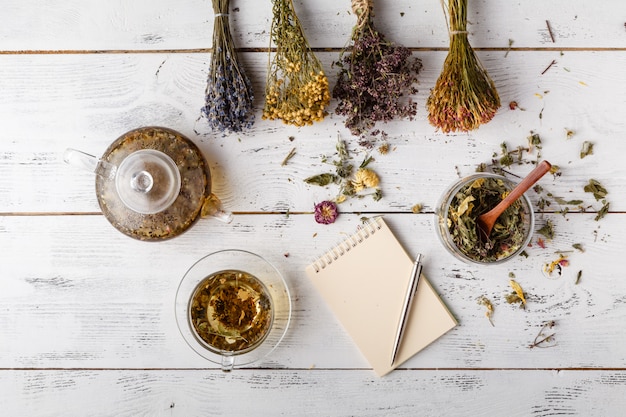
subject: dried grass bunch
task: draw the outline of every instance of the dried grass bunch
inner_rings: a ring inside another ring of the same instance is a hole
[[[482,124],[489,122],[494,116],[500,106],[500,100],[493,82],[477,57],[468,40],[467,25],[467,0],[448,0],[450,47],[440,75],[427,101],[428,117],[431,124],[445,133],[457,131],[468,131],[476,129]]]

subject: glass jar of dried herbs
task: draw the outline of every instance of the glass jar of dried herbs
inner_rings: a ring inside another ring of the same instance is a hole
[[[476,218],[496,206],[516,186],[514,182],[505,177],[489,173],[479,173],[465,178],[453,185],[442,197],[436,208],[437,224],[436,229],[438,236],[446,249],[457,258],[469,263],[494,264],[506,261],[521,253],[530,242],[534,225],[534,215],[531,202],[525,194],[512,204],[498,219],[490,235],[485,238],[477,229]]]

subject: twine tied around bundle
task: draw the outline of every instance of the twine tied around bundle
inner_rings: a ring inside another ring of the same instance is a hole
[[[357,17],[357,23],[356,27],[361,30],[367,23],[369,21],[371,12],[373,8],[372,0],[352,0],[352,9],[354,13]]]

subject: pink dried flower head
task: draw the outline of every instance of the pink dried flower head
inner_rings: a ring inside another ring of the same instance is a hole
[[[314,213],[316,222],[322,224],[327,224],[334,223],[339,213],[337,205],[331,201],[323,201],[315,205]]]

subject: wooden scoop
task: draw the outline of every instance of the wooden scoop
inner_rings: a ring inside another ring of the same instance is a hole
[[[551,164],[547,161],[544,160],[535,167],[499,204],[489,211],[481,215],[477,219],[477,225],[481,236],[488,238],[496,221],[501,214],[520,197],[542,177],[551,170]]]

